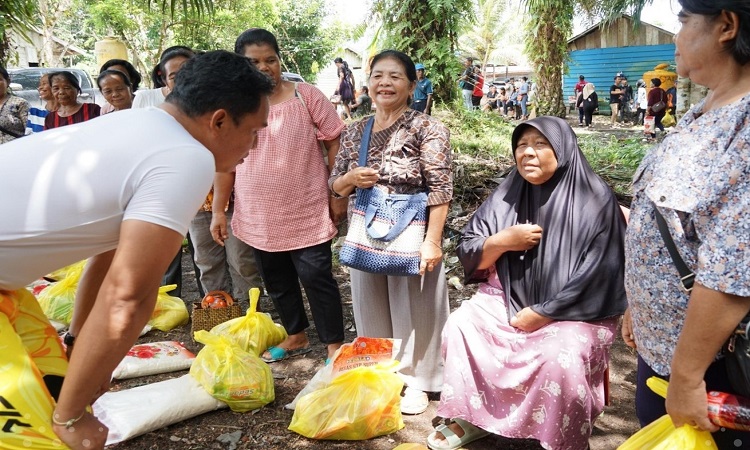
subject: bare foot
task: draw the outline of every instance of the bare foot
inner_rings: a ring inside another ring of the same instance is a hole
[[[304,331],[296,334],[290,335],[282,342],[276,346],[285,350],[286,351],[295,350],[303,348],[307,348],[309,346],[309,342]],[[272,355],[267,351],[262,354],[262,358],[271,359]]]
[[[335,353],[343,344],[343,342],[338,342],[340,343],[336,343],[328,344],[327,347],[328,359],[332,359]]]

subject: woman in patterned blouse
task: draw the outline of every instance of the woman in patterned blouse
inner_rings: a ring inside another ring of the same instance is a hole
[[[750,0],[680,0],[682,10],[678,16],[682,28],[675,37],[677,73],[710,90],[709,96],[689,110],[659,145],[646,154],[633,179],[634,196],[626,238],[625,283],[630,310],[623,323],[622,332],[625,342],[638,350],[636,413],[643,426],[668,412],[676,428],[685,424],[712,431],[719,449],[750,448],[750,433],[717,428],[707,417],[706,390],[737,393],[729,382],[725,360],[716,356],[750,308],[750,131],[747,125],[750,120]],[[681,257],[695,276],[692,291],[685,290],[656,223],[657,210],[664,218],[669,232]],[[648,389],[645,382],[651,375],[670,379],[666,402]]]
[[[402,364],[401,374],[407,386],[401,405],[402,413],[418,414],[424,412],[429,403],[425,391],[436,392],[442,388],[442,361],[440,353],[440,334],[449,312],[447,289],[442,261],[442,233],[452,195],[451,153],[448,129],[436,119],[408,107],[416,82],[416,68],[411,58],[401,52],[386,50],[372,59],[369,92],[377,107],[368,152],[367,167],[358,167],[358,154],[367,118],[351,124],[342,133],[341,146],[329,182],[334,196],[350,196],[353,203],[355,188],[377,187],[392,193],[405,194],[428,193],[428,222],[425,239],[420,248],[422,277],[387,276],[350,269],[353,307],[357,331],[360,336],[397,338],[402,340],[401,351],[397,358]]]
[[[24,136],[28,113],[29,109],[29,105],[27,101],[10,93],[9,90],[10,78],[8,73],[4,67],[0,65],[0,144],[9,142],[19,137]]]

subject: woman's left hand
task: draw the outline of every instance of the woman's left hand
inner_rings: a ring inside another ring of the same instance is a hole
[[[528,306],[520,311],[510,319],[510,325],[523,331],[528,332],[532,332],[553,321],[553,319],[544,316],[536,312]]]
[[[422,275],[427,271],[432,271],[441,263],[443,255],[442,248],[441,246],[431,240],[425,239],[420,248],[420,270],[419,274]]]

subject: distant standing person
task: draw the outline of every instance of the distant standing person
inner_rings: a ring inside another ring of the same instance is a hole
[[[417,80],[412,103],[411,108],[415,110],[429,114],[431,113],[433,90],[432,82],[425,75],[425,66],[418,62],[415,66],[417,76]]]
[[[615,125],[617,123],[617,119],[619,110],[620,98],[622,94],[622,90],[620,88],[620,83],[621,81],[620,76],[614,76],[614,84],[610,88],[610,96],[609,103],[611,110],[611,125]]]
[[[636,104],[637,108],[636,123],[638,125],[643,125],[646,113],[648,106],[646,83],[640,78],[637,83],[637,93]]]
[[[592,122],[592,117],[594,112],[598,107],[598,96],[595,90],[595,87],[593,83],[587,83],[579,97],[579,103],[576,105],[584,112],[585,126],[590,128],[593,127]]]
[[[530,89],[528,79],[525,75],[522,79],[522,82],[518,92],[520,106],[521,108],[521,120],[528,120],[528,108],[527,108]]]
[[[583,90],[587,83],[584,75],[579,75],[579,80],[576,84],[574,88],[574,95],[576,100],[576,105],[580,105],[580,99],[578,98],[582,95]],[[579,117],[579,125],[582,126],[584,125],[584,111],[582,107],[578,107]]]
[[[481,69],[479,65],[474,66],[474,77],[475,81],[474,88],[472,92],[472,103],[473,109],[479,109],[481,101],[483,97],[483,92],[484,78],[481,72]]]
[[[337,72],[339,80],[338,88],[335,93],[341,96],[341,102],[346,118],[352,119],[352,117],[349,104],[354,100],[354,89],[355,83],[352,71],[350,69],[347,62],[338,56],[334,61],[337,67]]]
[[[464,64],[464,69],[459,79],[459,87],[461,88],[464,105],[467,110],[473,110],[472,98],[472,94],[474,90],[475,80],[474,72],[472,64],[474,58],[466,57]]]
[[[20,137],[24,136],[29,109],[29,105],[27,101],[17,96],[11,94],[9,90],[10,77],[6,69],[0,65],[0,144],[6,143]]]
[[[100,106],[94,103],[78,103],[78,97],[82,91],[77,78],[74,74],[68,71],[51,72],[48,76],[52,92],[57,101],[58,107],[56,111],[53,111],[45,117],[45,130],[87,121],[100,115]]]
[[[665,91],[661,87],[661,80],[658,78],[654,78],[650,81],[652,87],[647,96],[648,114],[654,117],[654,132],[651,133],[651,138],[655,138],[656,134],[655,129],[658,129],[663,132],[666,130],[661,122],[667,111],[667,96]],[[660,109],[658,108],[661,101],[664,105]],[[656,104],[657,108],[653,108]]]

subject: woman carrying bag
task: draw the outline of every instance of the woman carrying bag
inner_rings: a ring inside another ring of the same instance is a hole
[[[341,146],[328,183],[335,196],[350,196],[350,202],[356,205],[357,196],[380,189],[382,195],[399,194],[425,195],[427,223],[424,240],[417,242],[418,275],[412,276],[379,274],[357,269],[350,269],[354,316],[358,335],[364,336],[402,339],[401,349],[396,358],[402,363],[401,375],[407,386],[401,406],[402,412],[412,414],[423,413],[429,404],[425,391],[438,392],[442,385],[442,359],[440,353],[440,333],[449,313],[448,297],[443,265],[442,234],[452,194],[451,152],[448,129],[435,118],[409,108],[408,103],[416,84],[416,71],[412,59],[398,51],[386,50],[373,57],[369,89],[377,109],[373,119],[366,118],[349,125],[342,134]],[[364,164],[359,164],[361,148],[367,153]],[[372,127],[369,139],[365,137],[368,124]],[[351,221],[348,242],[355,226]]]

